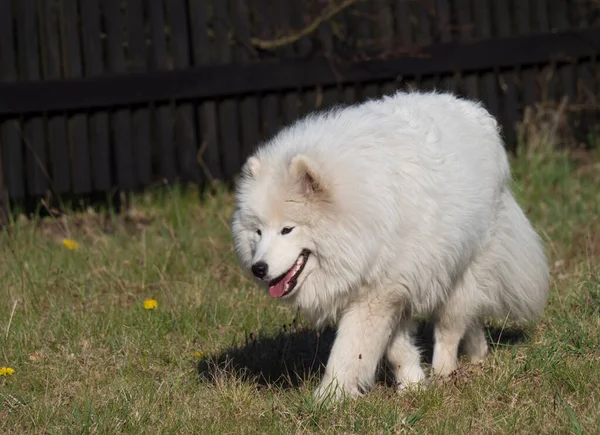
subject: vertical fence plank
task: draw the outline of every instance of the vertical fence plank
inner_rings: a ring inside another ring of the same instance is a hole
[[[515,74],[514,71],[503,73],[498,72],[498,76],[504,92],[503,99],[503,120],[505,137],[510,146],[514,146],[516,139],[516,125],[521,117],[519,111],[517,96],[517,90],[515,80]],[[512,35],[512,27],[508,0],[497,0],[493,3],[494,7],[494,14],[498,37],[507,37]]]
[[[260,106],[262,133],[263,140],[270,138],[277,132],[279,125],[279,106],[278,95],[271,92],[267,92],[262,95]],[[252,0],[253,14],[255,15],[254,28],[254,34],[259,38],[268,40],[274,38],[273,10],[268,0]]]
[[[22,199],[25,195],[25,181],[20,127],[18,118],[0,120],[0,152],[3,162],[4,169],[3,174],[4,185],[9,197],[15,199]],[[14,37],[12,1],[0,1],[0,81],[5,82],[17,81],[17,74],[15,52],[16,47]]]
[[[307,18],[308,10],[305,0],[290,0],[294,9],[292,17],[292,24],[294,28],[301,29],[305,28],[309,24]],[[300,109],[300,116],[305,115],[315,110],[317,101],[317,94],[315,87],[304,89],[301,96]],[[297,42],[297,56],[301,58],[305,58],[312,54],[314,46],[313,41],[309,36],[305,36]]]
[[[410,0],[395,0],[395,26],[396,34],[399,35],[400,42],[399,46],[404,51],[406,56],[415,56],[417,51],[415,34],[411,17]],[[409,88],[416,86],[416,80],[412,80],[409,82],[405,82],[405,86]]]
[[[179,175],[182,181],[197,183],[201,182],[201,173],[198,161],[197,142],[197,131],[192,103],[185,103],[177,105],[175,114],[176,120],[176,136],[177,152],[179,163]],[[185,0],[170,0],[166,2],[172,36],[171,41],[171,52],[175,69],[183,69],[190,66],[191,51],[189,44],[189,30]]]
[[[72,193],[77,194],[86,194],[91,192],[92,186],[90,152],[88,140],[88,125],[87,116],[83,113],[78,113],[68,117],[68,142],[70,150],[72,181]],[[79,17],[76,0],[62,0],[62,10],[61,43],[63,50],[64,75],[66,79],[79,78],[83,76],[79,27]]]
[[[402,48],[407,50],[414,46],[415,42],[411,21],[411,13],[409,0],[395,0],[395,29],[400,38],[400,43]]]
[[[460,40],[464,42],[469,42],[473,40],[474,20],[471,11],[471,0],[455,0],[457,12],[457,21],[458,23]],[[479,98],[478,85],[478,79],[476,74],[467,74],[463,77],[464,89],[465,94],[471,98]]]
[[[416,41],[419,46],[426,46],[432,44],[433,40],[433,29],[431,17],[431,12],[432,2],[429,0],[423,0],[418,2],[413,2],[413,13],[417,21],[417,26]],[[421,88],[424,90],[432,90],[436,88],[438,81],[436,77],[424,77],[420,76],[417,79]]]
[[[40,54],[38,27],[38,9],[36,0],[21,0],[17,3],[17,19],[18,51],[20,63],[21,80],[37,81],[41,79]],[[27,182],[28,193],[33,196],[40,196],[45,194],[48,187],[45,138],[44,137],[44,119],[39,116],[33,116],[25,119],[23,128],[25,147]]]
[[[359,54],[363,57],[373,50],[373,12],[371,7],[374,3],[370,1],[368,2],[359,2],[356,6],[356,14],[355,29],[358,40],[359,48]],[[376,98],[379,94],[379,86],[375,83],[366,83],[362,85],[361,100],[367,100]]]
[[[9,211],[8,198],[4,182],[2,153],[0,152],[0,232],[2,231],[4,226],[8,224],[9,220]],[[2,137],[0,134],[0,149],[1,151],[3,143],[2,141]]]
[[[543,32],[549,31],[550,26],[549,22],[548,13],[548,7],[547,0],[533,0],[533,8],[535,12],[535,17],[536,26],[538,31]]]
[[[580,141],[587,142],[589,133],[594,132],[598,125],[598,97],[597,82],[594,77],[594,71],[597,70],[597,59],[583,60],[577,68],[577,101],[585,106],[584,112],[581,121],[582,124],[578,130],[578,137]],[[576,25],[580,28],[586,28],[590,26],[592,11],[592,3],[580,1],[576,7]]]
[[[102,192],[108,191],[112,186],[112,174],[110,161],[109,124],[108,113],[100,111],[91,114],[89,118],[89,141],[92,166],[92,177],[94,190]],[[104,73],[103,56],[103,51],[101,42],[100,15],[98,0],[80,0],[81,20],[81,30],[83,39],[84,69],[85,76],[96,76]]]
[[[554,90],[556,87],[556,79],[555,66],[551,64],[540,68],[539,72],[537,76],[538,85],[540,92],[540,100],[544,101],[545,100],[556,98]],[[548,11],[548,0],[534,0],[533,5],[533,9],[534,27],[537,32],[545,33],[550,31],[550,25]]]
[[[552,27],[558,31],[564,31],[569,29],[570,27],[568,6],[566,0],[553,0],[550,4]],[[567,96],[569,103],[573,103],[575,98],[575,67],[571,64],[558,66],[557,71],[560,78],[561,92],[561,96]]]
[[[493,116],[500,119],[500,107],[498,95],[498,83],[494,71],[487,71],[482,73],[480,82],[482,99],[487,108]],[[475,20],[477,24],[476,29],[476,35],[477,39],[484,39],[492,37],[491,10],[490,0],[478,0],[474,2]]]
[[[451,42],[453,39],[453,23],[451,7],[449,0],[436,0],[436,14],[438,30],[436,33],[439,35],[439,41],[443,43]],[[456,72],[452,72],[441,79],[441,88],[446,91],[456,92],[457,88]],[[463,4],[461,5],[457,5],[458,13],[470,14],[470,10],[461,11],[461,8],[468,8],[469,4]],[[469,75],[467,78],[467,94],[469,94],[468,87],[469,89],[470,80],[473,75]],[[473,25],[470,21],[467,25]],[[476,96],[475,92],[470,96]]]
[[[449,42],[453,39],[452,34],[453,20],[451,8],[449,0],[436,0],[435,15],[436,20],[435,23],[437,27],[435,32],[436,38],[435,37],[436,42]],[[457,12],[458,15],[463,14],[470,14],[469,10],[464,11],[460,8],[468,8],[469,4],[465,4],[465,1],[455,0]],[[463,30],[461,28],[460,19],[459,20],[459,30]]]
[[[227,180],[232,179],[238,171],[241,162],[240,153],[239,126],[237,112],[237,101],[233,98],[225,98],[218,104],[219,126],[219,143],[223,164],[224,175]],[[232,51],[229,38],[229,33],[231,29],[231,23],[226,2],[221,0],[216,0],[213,4],[215,16],[214,24],[215,36],[215,40],[218,62],[223,63],[232,63]]]
[[[157,142],[158,160],[158,172],[160,177],[168,183],[175,181],[176,175],[176,170],[174,148],[174,131],[172,115],[172,107],[170,103],[161,103],[155,108],[156,126],[156,132],[154,136]],[[148,3],[149,7],[150,26],[151,32],[152,65],[154,69],[159,70],[170,69],[167,53],[167,49],[165,37],[166,27],[162,0],[155,0]]]
[[[152,148],[150,118],[150,109],[147,107],[132,108],[131,120],[132,155],[135,169],[135,176],[140,186],[146,186],[150,184],[152,180]],[[146,33],[144,27],[144,10],[142,0],[127,0],[127,9],[128,51],[129,71],[136,73],[144,72],[148,70],[146,39]]]
[[[331,20],[332,19],[324,21],[319,27],[318,32],[318,38],[320,42],[322,51],[320,54],[328,58],[333,62],[335,61],[334,45]],[[319,106],[320,109],[325,109],[330,108],[338,103],[339,99],[339,94],[337,85],[333,85],[329,86],[318,87],[322,93],[322,102]],[[326,2],[323,7],[319,7],[317,8],[316,15],[319,16],[324,12],[323,8],[328,6]]]
[[[522,93],[521,91],[522,98],[521,103],[524,109],[528,106],[532,106],[539,98],[539,92],[537,92],[535,80],[536,71],[536,67],[526,67],[524,68],[520,68],[522,81],[521,85]],[[517,24],[517,29],[520,35],[525,35],[531,33],[531,10],[529,2],[525,1],[520,1],[515,6],[516,10],[515,12]]]
[[[341,46],[341,53],[342,61],[348,61],[353,56],[356,45],[355,19],[357,12],[356,6],[351,6],[342,11],[341,14],[343,22],[343,28]],[[343,87],[343,94],[340,98],[341,102],[346,105],[356,103],[358,98],[358,93],[360,89],[360,85],[356,83],[346,83]]]
[[[260,140],[260,135],[259,126],[260,122],[259,115],[259,101],[257,97],[253,95],[251,96],[245,96],[240,99],[240,110],[241,140],[242,146],[240,159],[245,160],[254,150]],[[231,8],[237,47],[238,59],[242,64],[252,62],[254,50],[250,44],[251,33],[250,16],[250,9],[248,0],[231,0]]]
[[[48,116],[49,165],[53,190],[58,194],[70,192],[70,164],[67,136],[67,124],[64,114],[53,114]],[[49,1],[43,3],[43,9],[40,14],[44,17],[39,21],[43,27],[43,38],[41,38],[43,59],[43,73],[44,79],[62,79],[62,67],[60,33],[60,16],[59,3]]]
[[[200,134],[201,141],[199,155],[200,164],[202,167],[204,175],[211,183],[215,180],[223,179],[223,175],[219,153],[217,134],[217,126],[216,103],[213,101],[204,101],[199,105],[198,112],[198,121],[201,133]],[[211,57],[208,35],[208,25],[207,4],[206,0],[191,0],[190,4],[193,63],[197,66],[210,63]]]
[[[391,2],[388,0],[375,0],[377,38],[385,56],[394,56],[396,45],[394,42],[394,33],[391,6]],[[395,80],[384,82],[382,88],[383,94],[388,95],[393,94],[396,90],[398,86]]]
[[[133,160],[131,140],[131,114],[128,108],[118,108],[111,115],[111,131],[113,135],[112,140],[115,158],[117,183],[119,190],[130,191],[136,186],[135,173],[133,165]],[[103,0],[103,7],[107,38],[107,55],[109,72],[117,74],[126,72],[125,57],[123,48],[125,40],[124,21],[120,5],[121,0]]]
[[[283,119],[283,124],[290,124],[298,118],[299,108],[299,93],[295,90],[284,91],[282,97]],[[293,6],[291,2],[286,2],[276,1],[274,5],[275,9],[275,15],[280,25],[277,34],[288,35],[292,33],[291,16],[293,10]],[[294,45],[289,43],[280,50],[280,58],[287,59],[293,58],[295,54]]]

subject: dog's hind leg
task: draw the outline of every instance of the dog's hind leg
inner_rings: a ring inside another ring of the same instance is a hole
[[[479,349],[480,343],[477,331],[480,327],[476,317],[476,308],[473,297],[476,293],[476,279],[468,268],[462,278],[457,284],[444,305],[437,309],[434,316],[435,323],[434,330],[434,347],[432,363],[432,370],[435,375],[443,377],[449,375],[458,367],[458,348],[463,337],[468,336],[469,345]]]
[[[467,329],[463,341],[463,350],[471,363],[479,363],[485,358],[488,352],[488,345],[486,339],[484,327],[479,322],[475,322]]]
[[[395,334],[389,344],[387,349],[386,356],[394,372],[399,392],[421,383],[425,380],[425,375],[421,367],[421,356],[419,350],[414,343],[414,338],[416,331],[416,323],[411,319],[401,319],[396,327]]]

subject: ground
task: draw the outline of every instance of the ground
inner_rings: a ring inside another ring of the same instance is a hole
[[[0,370],[0,433],[486,433],[594,433],[600,429],[600,193],[600,156],[599,152],[571,153],[552,151],[524,155],[512,161],[515,194],[544,239],[552,271],[551,300],[541,320],[520,330],[509,324],[489,325],[490,355],[481,366],[463,365],[448,383],[397,395],[383,367],[377,388],[366,397],[336,405],[316,405],[310,400],[335,331],[316,332],[293,310],[279,304],[242,275],[234,256],[228,229],[233,203],[231,193],[221,190],[200,201],[197,190],[170,188],[133,197],[129,212],[119,216],[94,213],[70,213],[66,216],[28,221],[20,219],[0,238],[0,365],[15,370]],[[422,331],[425,358],[428,352],[426,324]]]

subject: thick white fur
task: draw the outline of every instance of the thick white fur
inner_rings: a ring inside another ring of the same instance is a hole
[[[384,355],[392,364],[401,389],[425,379],[413,338],[415,316],[432,316],[435,321],[433,371],[441,376],[451,373],[457,367],[457,351],[460,340],[473,361],[481,360],[488,352],[481,319],[488,316],[528,321],[542,312],[548,293],[548,270],[542,244],[508,188],[511,172],[495,119],[479,104],[443,93],[402,93],[306,117],[283,130],[249,157],[236,189],[237,206],[232,219],[232,233],[237,254],[245,270],[260,259],[270,266],[266,282],[289,270],[304,248],[312,252],[295,290],[283,300],[299,307],[319,325],[336,321],[339,330],[317,395],[323,395],[329,386],[338,385],[337,392],[356,396],[373,386],[377,365]],[[295,227],[291,234],[281,235],[281,227]]]

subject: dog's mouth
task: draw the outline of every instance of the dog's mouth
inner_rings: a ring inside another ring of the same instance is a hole
[[[310,250],[303,250],[294,264],[287,272],[269,282],[269,290],[271,297],[280,298],[291,293],[296,286],[298,281],[298,278],[302,272],[308,260],[310,254]]]

